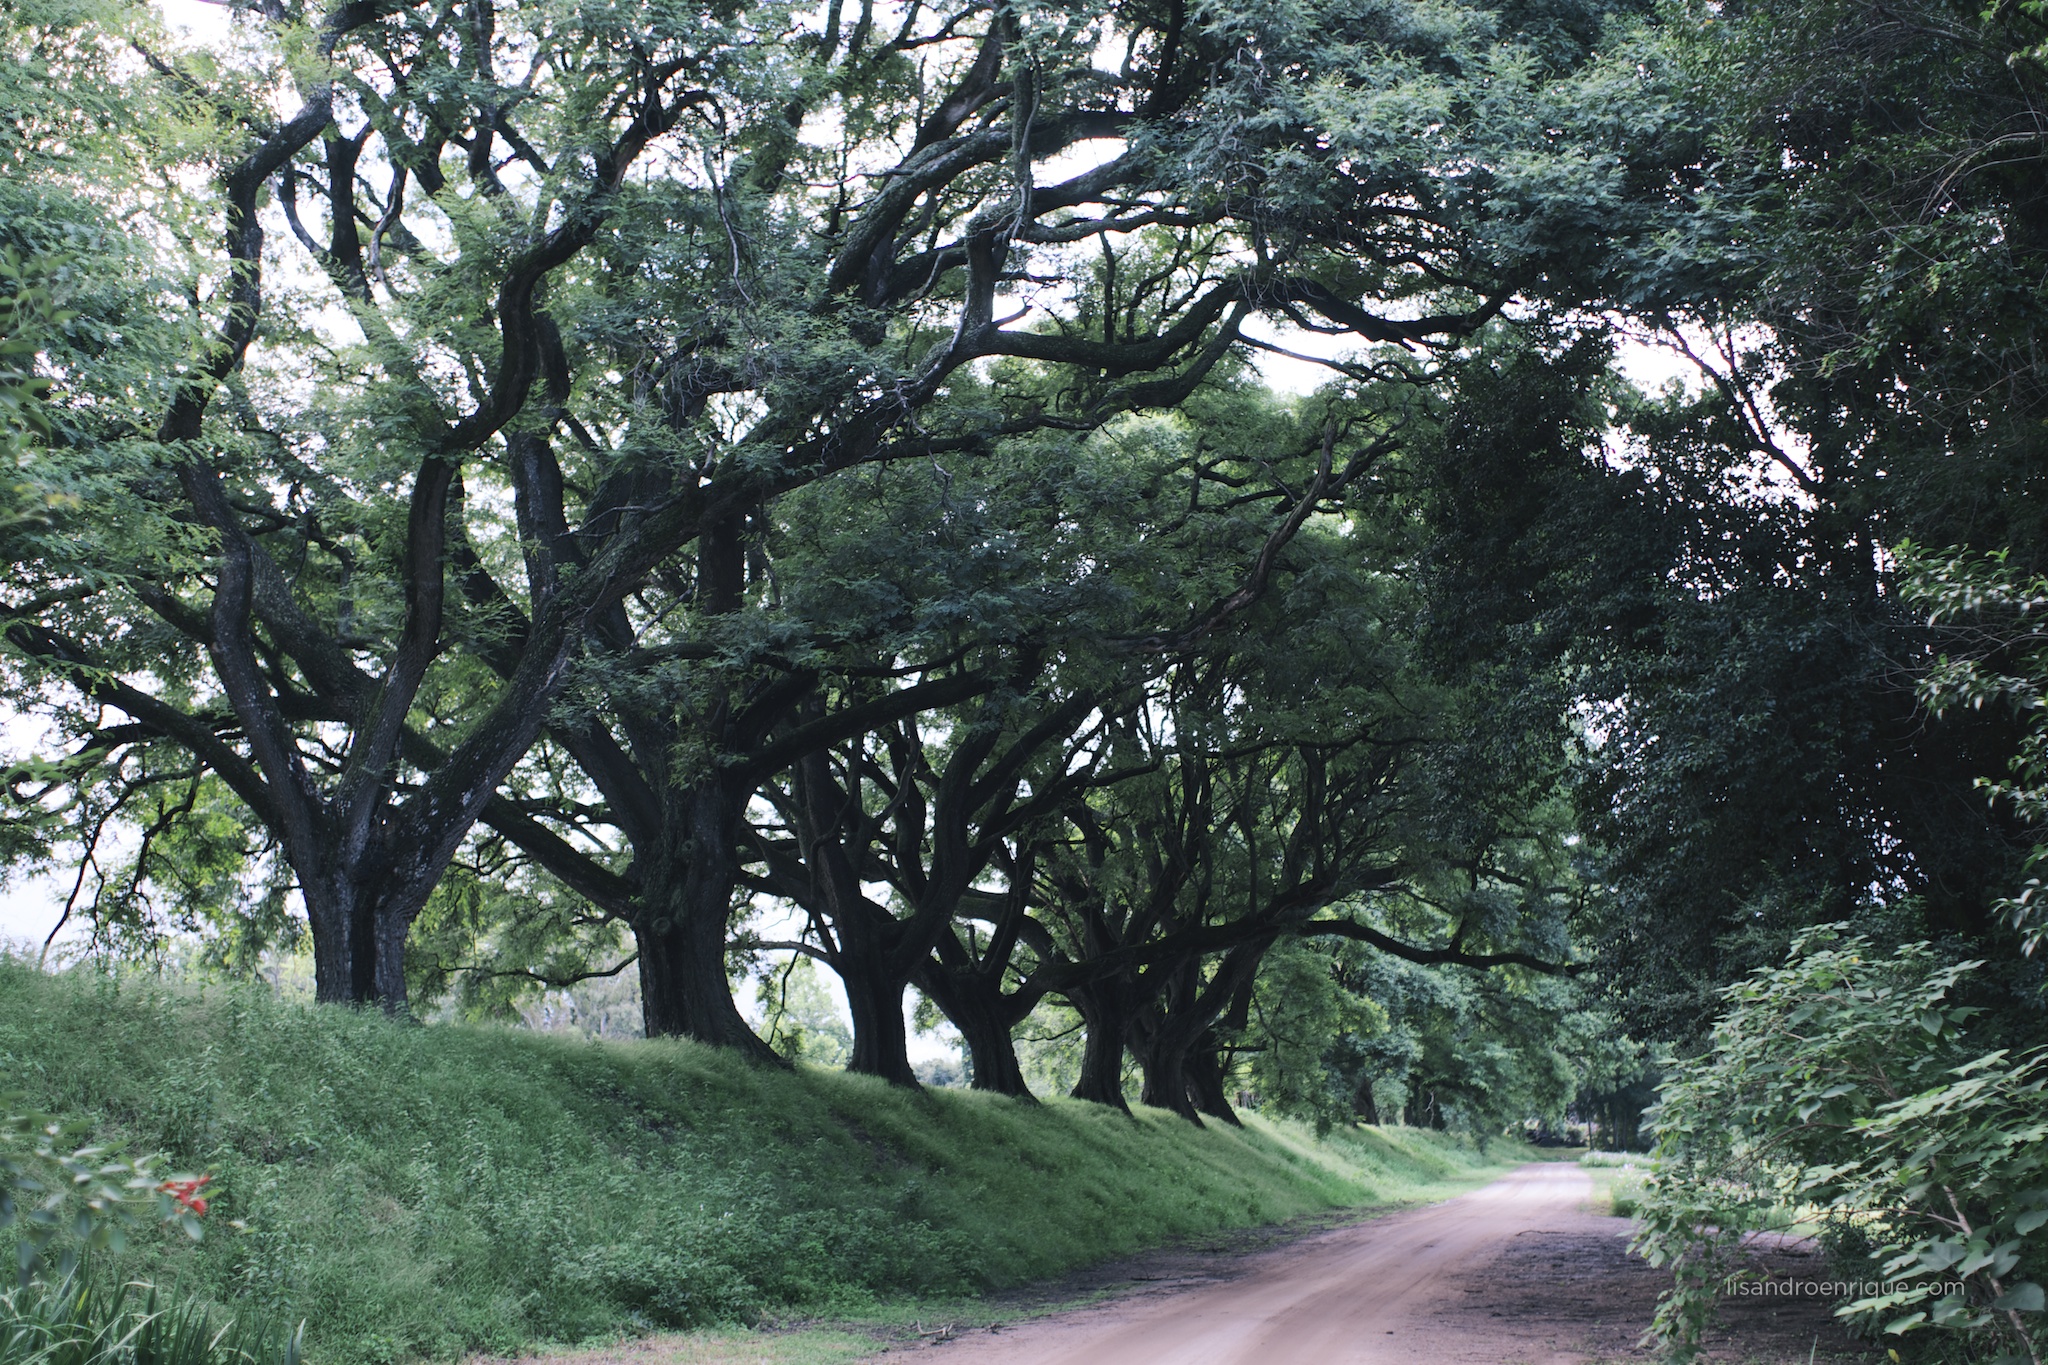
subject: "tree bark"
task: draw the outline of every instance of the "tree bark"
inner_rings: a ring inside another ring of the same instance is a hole
[[[1137,1054],[1142,1074],[1141,1103],[1173,1112],[1198,1126],[1204,1125],[1192,1097],[1188,1065],[1192,1042],[1184,1038],[1184,1030],[1162,1023],[1149,1027],[1141,1020],[1133,1029],[1133,1051]]]
[[[854,1026],[854,1045],[847,1069],[858,1073],[877,1076],[894,1085],[914,1089],[921,1087],[907,1052],[907,1029],[903,1012],[903,993],[907,984],[878,974],[853,976],[847,983],[849,1006]]]
[[[1011,1030],[1030,1006],[1002,993],[999,976],[974,967],[957,970],[941,962],[928,960],[915,982],[960,1032],[968,1049],[972,1088],[1029,1100],[1034,1099],[1022,1074]],[[949,941],[964,959],[956,937],[941,938],[942,953]]]
[[[358,1004],[370,1002],[376,993],[378,937],[371,905],[342,869],[330,867],[313,876],[300,875],[300,887],[307,908],[315,971],[315,998],[319,1003]]]
[[[1368,1125],[1379,1126],[1380,1121],[1374,1090],[1374,1079],[1369,1073],[1359,1084],[1355,1094],[1354,1110],[1358,1117]]]
[[[967,1044],[972,1075],[971,1088],[1005,1095],[1035,1103],[1036,1099],[1023,1076],[1010,1023],[981,1012],[971,1012],[953,1020]]]
[[[1105,980],[1071,988],[1064,993],[1084,1019],[1085,1041],[1080,1075],[1070,1095],[1075,1098],[1101,1103],[1129,1113],[1122,1078],[1126,1034],[1130,1013],[1126,999],[1127,983],[1117,980]]]
[[[639,951],[645,1030],[649,1036],[682,1036],[715,1046],[732,1048],[757,1061],[785,1064],[752,1030],[733,1002],[726,967],[727,932],[739,868],[737,843],[742,797],[717,775],[703,779],[671,798],[661,866],[643,869],[642,909],[632,925]]]
[[[1230,1103],[1225,1089],[1225,1076],[1218,1047],[1213,1039],[1206,1037],[1190,1052],[1185,1068],[1185,1076],[1189,1096],[1197,1111],[1233,1126],[1242,1127],[1242,1121]]]
[[[439,876],[439,864],[405,865],[385,854],[375,841],[372,847],[349,860],[330,850],[307,856],[303,848],[292,849],[301,856],[291,859],[307,910],[315,967],[315,999],[322,1004],[379,1004],[388,1015],[405,1016],[409,1007],[405,949],[410,927],[431,895]]]

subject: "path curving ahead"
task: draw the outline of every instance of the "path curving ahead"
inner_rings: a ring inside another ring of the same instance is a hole
[[[1470,1282],[1519,1234],[1583,1220],[1591,1180],[1573,1164],[1541,1163],[1524,1166],[1496,1182],[1449,1201],[1322,1233],[1252,1259],[1243,1275],[1225,1281],[1113,1302],[987,1332],[974,1332],[926,1350],[935,1365],[1288,1365],[1451,1365],[1455,1362],[1578,1361],[1579,1352],[1501,1355],[1503,1343],[1483,1319],[1463,1311]]]

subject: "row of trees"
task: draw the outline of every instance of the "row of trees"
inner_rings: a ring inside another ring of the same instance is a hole
[[[4,625],[14,695],[55,715],[66,749],[14,769],[17,850],[77,848],[101,924],[168,906],[247,956],[303,905],[320,998],[406,1009],[414,982],[565,979],[632,957],[648,1029],[768,1055],[731,1000],[727,963],[735,908],[765,894],[802,910],[803,944],[847,984],[855,1067],[910,1084],[901,1000],[914,983],[961,1026],[979,1085],[1021,1090],[1009,1028],[1051,993],[1090,1021],[1082,1094],[1118,1104],[1127,1046],[1155,1103],[1225,1113],[1216,1026],[1244,1015],[1263,954],[1284,937],[1335,934],[1425,961],[1563,967],[1569,885],[1529,875],[1528,836],[1487,800],[1450,796],[1436,754],[1470,702],[1408,657],[1403,454],[1426,435],[1442,355],[1575,268],[1588,204],[1546,191],[1560,92],[1591,55],[1478,10],[1445,21],[1337,6],[1226,17],[1173,4],[1048,10],[972,5],[800,18],[775,8],[452,4],[245,11],[232,49],[180,53],[132,9],[62,7],[13,13],[9,53],[23,67],[7,233],[60,284],[71,317],[36,337],[52,418],[22,472],[58,509],[14,526]],[[1243,380],[1246,325],[1262,315],[1391,347],[1314,405],[1280,405]],[[442,960],[407,945],[466,925],[476,952]],[[117,869],[102,853],[113,830],[140,831]]]
[[[1923,711],[1912,682],[1949,643],[1891,584],[1899,541],[1999,547],[2039,572],[2040,62],[2032,10],[1758,4],[1712,16],[1620,5],[934,6],[395,3],[238,9],[234,43],[182,51],[134,8],[37,0],[8,11],[5,243],[56,303],[11,314],[49,387],[26,447],[0,619],[14,704],[49,715],[64,744],[13,768],[10,858],[81,861],[76,907],[107,935],[185,924],[244,969],[304,915],[322,1000],[499,1008],[538,983],[634,971],[649,1031],[770,1054],[731,1000],[734,953],[802,952],[845,983],[855,1067],[911,1084],[901,1002],[913,987],[959,1026],[978,1086],[1022,1092],[1018,1023],[1055,1001],[1086,1028],[1077,1094],[1121,1104],[1127,1054],[1154,1103],[1227,1115],[1227,1069],[1324,1118],[1378,1113],[1389,1074],[1475,1114],[1562,1055],[1611,1100],[1633,1049],[1582,1010],[1604,1003],[1643,1038],[1698,1039],[1725,984],[1817,921],[1864,913],[1992,945],[2032,818],[1974,793],[2021,740],[2009,710]],[[1280,326],[1353,345],[1313,399],[1274,397],[1248,367]],[[1679,353],[1694,383],[1647,397],[1614,377],[1619,338]],[[734,927],[769,901],[806,927],[772,945]],[[1494,975],[1438,990],[1407,972],[1449,965]]]

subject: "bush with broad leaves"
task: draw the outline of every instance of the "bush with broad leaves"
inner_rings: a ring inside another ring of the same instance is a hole
[[[59,1275],[68,1274],[81,1254],[98,1249],[119,1251],[132,1231],[156,1222],[177,1227],[194,1240],[202,1238],[208,1176],[166,1176],[154,1171],[152,1161],[127,1158],[106,1147],[83,1142],[80,1126],[39,1114],[20,1112],[0,1099],[0,1230],[12,1230],[22,1282],[36,1274],[53,1246],[60,1254]]]
[[[1659,1309],[1652,1333],[1682,1358],[1695,1354],[1721,1292],[1746,1274],[1744,1244],[1795,1217],[1816,1222],[1857,1293],[1836,1311],[1864,1330],[1894,1338],[1902,1358],[1918,1354],[1953,1365],[1966,1361],[2041,1362],[2045,1340],[2043,1280],[2048,1278],[2048,1048],[2019,1053],[1972,1047],[1968,1029],[1976,1009],[1952,1002],[1955,987],[1981,963],[1945,961],[1924,942],[1884,952],[1838,925],[1801,938],[1781,967],[1762,969],[1730,988],[1707,1055],[1672,1065],[1656,1113],[1656,1163],[1642,1200],[1636,1249],[1676,1277]]]

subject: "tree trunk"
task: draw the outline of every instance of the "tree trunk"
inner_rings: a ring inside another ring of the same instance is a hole
[[[1150,1106],[1169,1110],[1201,1127],[1203,1122],[1191,1096],[1188,1064],[1191,1047],[1180,1039],[1180,1030],[1157,1026],[1135,1047],[1142,1071],[1141,1103]]]
[[[377,966],[378,939],[372,905],[345,871],[328,866],[309,876],[302,870],[299,878],[313,942],[316,1000],[321,1003],[362,1004],[375,998],[378,977]]]
[[[1005,1095],[1035,1103],[1036,1099],[1023,1076],[1009,1022],[977,1013],[967,1017],[966,1021],[953,1019],[968,1047],[972,1088]]]
[[[1184,1050],[1168,1047],[1150,1048],[1140,1056],[1143,1079],[1141,1104],[1169,1110],[1199,1126],[1203,1126],[1201,1116],[1191,1099],[1186,1065],[1188,1056]]]
[[[843,845],[842,810],[846,798],[832,781],[822,752],[805,756],[798,767],[806,817],[802,824],[810,884],[797,898],[829,921],[839,945],[830,962],[842,980],[852,1022],[853,1042],[847,1069],[914,1090],[920,1086],[908,1058],[903,999],[910,977],[897,950],[903,931],[889,911],[869,901],[861,888],[854,858]],[[922,960],[921,950],[911,963]]]
[[[908,982],[888,963],[888,955],[860,942],[862,934],[848,934],[842,925],[839,964],[853,1025],[854,1042],[847,1070],[880,1077],[895,1085],[913,1089],[921,1087],[908,1058],[903,998]]]
[[[1085,1043],[1079,1079],[1070,1094],[1075,1098],[1106,1104],[1129,1114],[1122,1078],[1128,1011],[1124,1000],[1125,982],[1110,980],[1072,988],[1065,993],[1084,1021]]]
[[[1404,1117],[1404,1122],[1411,1127],[1444,1130],[1447,1124],[1434,1091],[1425,1089],[1418,1085],[1412,1092]]]
[[[1368,1125],[1379,1126],[1381,1122],[1377,1107],[1374,1089],[1374,1079],[1369,1073],[1360,1083],[1357,1089],[1354,1102],[1354,1110],[1358,1117]]]
[[[682,1036],[715,1046],[732,1048],[757,1061],[785,1064],[751,1029],[732,999],[726,964],[727,933],[739,866],[736,848],[740,801],[720,779],[703,779],[671,800],[667,828],[669,844],[657,867],[645,869],[641,912],[632,924],[638,948],[645,1030],[648,1036]],[[673,842],[678,833],[687,838],[681,850]]]
[[[783,1063],[758,1037],[734,1004],[725,970],[725,927],[722,917],[655,916],[650,910],[649,916],[633,925],[642,991],[643,1027],[648,1037],[685,1037],[714,1046],[733,1048],[756,1061]]]
[[[316,1000],[322,1003],[355,1004],[379,1003],[390,1016],[405,1017],[409,1010],[404,951],[410,927],[433,890],[435,879],[392,869],[387,862],[372,855],[359,859],[354,867],[338,866],[339,859],[326,857],[310,875],[296,864],[313,940]]]
[[[1218,975],[1218,981],[1205,988],[1199,978],[1199,959],[1190,958],[1166,973],[1162,995],[1140,1013],[1134,1013],[1129,1040],[1143,1071],[1142,1103],[1169,1110],[1200,1125],[1190,1060],[1204,1039],[1212,1037],[1212,1025],[1227,999],[1223,992],[1223,972],[1242,957],[1242,949],[1234,949]],[[1222,1101],[1218,1074],[1218,1102],[1227,1110],[1227,1102]]]
[[[389,899],[374,908],[371,915],[375,948],[373,978],[375,994],[387,1014],[397,1017],[409,1017],[409,990],[406,975],[406,946],[410,928],[431,891],[430,887],[416,897],[407,894],[394,903]]]
[[[974,969],[955,971],[937,962],[927,962],[915,982],[960,1032],[969,1052],[972,1088],[1033,1100],[1017,1057],[1012,1030],[1020,1014],[1016,1002],[1002,994],[999,977]]]
[[[1185,1068],[1187,1089],[1195,1108],[1201,1113],[1238,1127],[1242,1126],[1241,1120],[1229,1102],[1224,1083],[1224,1072],[1219,1051],[1210,1039],[1206,1038],[1189,1054]]]

